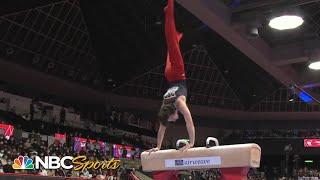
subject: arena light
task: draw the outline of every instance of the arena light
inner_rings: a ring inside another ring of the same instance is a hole
[[[295,99],[294,95],[291,95],[289,98],[289,102],[294,102],[294,97]]]
[[[304,21],[302,17],[301,16],[293,15],[283,15],[274,18],[270,20],[269,25],[271,28],[279,30],[283,30],[294,29],[302,25]]]
[[[320,70],[320,61],[315,61],[317,62],[310,63],[308,67],[310,68],[308,69],[316,70]]]
[[[299,97],[303,102],[307,103],[311,103],[313,100],[311,96],[307,93],[302,91],[302,92],[299,93]]]
[[[313,160],[307,160],[303,161],[306,163],[313,163]]]

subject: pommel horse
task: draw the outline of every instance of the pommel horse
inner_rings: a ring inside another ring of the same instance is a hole
[[[145,152],[141,153],[141,161],[143,170],[147,172],[163,172],[163,175],[158,177],[154,175],[154,180],[171,180],[165,176],[166,172],[182,170],[202,170],[216,168],[220,168],[222,173],[222,180],[247,180],[247,174],[250,168],[257,168],[260,166],[261,152],[260,146],[256,144],[240,144],[219,146],[219,143],[217,139],[209,136],[206,141],[206,147],[201,147],[191,148],[184,152],[179,151],[178,148],[180,144],[186,144],[186,140],[177,140],[176,149],[161,150],[153,153]],[[210,142],[215,142],[215,146],[210,146]]]

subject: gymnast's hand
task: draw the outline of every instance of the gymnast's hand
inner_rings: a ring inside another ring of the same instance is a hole
[[[161,149],[157,147],[155,148],[153,148],[149,150],[146,151],[149,152],[149,155],[153,152],[159,151]]]
[[[189,143],[186,144],[186,145],[179,149],[181,152],[184,152],[193,147],[194,146]]]

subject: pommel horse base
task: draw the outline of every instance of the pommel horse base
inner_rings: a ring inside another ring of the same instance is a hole
[[[216,168],[220,168],[222,173],[221,179],[226,180],[247,180],[247,174],[250,168],[257,168],[260,166],[261,152],[261,148],[256,144],[242,144],[219,146],[217,139],[209,137],[207,141],[206,147],[200,147],[192,148],[184,152],[174,149],[162,150],[149,154],[149,152],[143,152],[141,155],[141,161],[143,170],[149,172],[157,172],[158,175],[153,177],[155,180],[159,179],[164,180],[169,180],[171,179],[165,175],[180,170],[200,170]],[[210,140],[215,141],[216,146],[210,147],[209,144]],[[182,142],[178,140],[177,146]],[[163,172],[163,176],[161,176],[161,172]]]

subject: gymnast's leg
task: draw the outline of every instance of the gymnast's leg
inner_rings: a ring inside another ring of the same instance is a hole
[[[181,80],[185,80],[186,79],[185,74],[184,63],[182,55],[180,50],[179,43],[182,37],[182,34],[177,32],[175,24],[174,11],[174,0],[168,0],[168,4],[165,9],[165,31],[167,46],[168,50],[166,63],[165,74],[166,79],[170,82]]]

